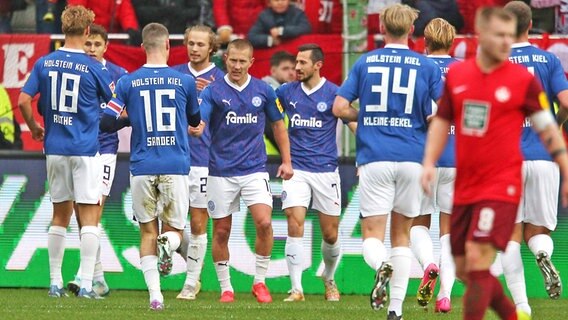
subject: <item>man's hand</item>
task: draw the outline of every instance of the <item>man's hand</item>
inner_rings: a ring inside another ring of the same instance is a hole
[[[436,174],[436,170],[435,166],[427,165],[423,167],[423,171],[421,179],[421,184],[423,189],[426,194],[426,195],[431,196],[432,194],[432,186],[435,180]]]
[[[201,91],[205,89],[212,81],[206,79],[201,77],[197,77],[199,78],[196,78],[196,87],[198,91]]]
[[[196,137],[200,137],[202,134],[205,127],[205,122],[201,121],[199,125],[197,127],[193,127],[189,126],[188,128],[188,132],[191,136]]]
[[[43,141],[44,139],[44,132],[45,132],[44,128],[38,125],[34,125],[36,126],[30,127],[30,130],[32,134],[32,138],[37,141]]]
[[[274,27],[270,29],[270,34],[274,39],[275,37],[275,39],[280,37],[279,29],[278,27]]]
[[[292,165],[289,163],[282,163],[279,167],[277,173],[277,177],[281,177],[282,179],[287,180],[291,179],[294,173],[293,172]]]

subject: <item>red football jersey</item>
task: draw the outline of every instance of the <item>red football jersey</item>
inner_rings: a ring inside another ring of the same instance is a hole
[[[537,80],[521,65],[516,65],[507,61],[490,73],[483,73],[473,58],[460,63],[455,63],[451,66],[447,75],[444,93],[439,106],[438,116],[455,123],[456,135],[456,176],[454,196],[454,203],[459,205],[475,203],[484,200],[496,200],[515,203],[519,203],[522,189],[522,156],[520,144],[522,125],[525,118],[535,112],[548,108],[546,96]]]

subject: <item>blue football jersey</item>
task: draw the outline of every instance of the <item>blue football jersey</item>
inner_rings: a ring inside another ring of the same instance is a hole
[[[183,74],[164,65],[146,65],[136,71],[121,78],[117,85],[116,95],[107,107],[113,109],[117,106],[125,105],[132,128],[131,143],[130,170],[132,175],[188,175],[190,164],[188,138],[188,115],[196,115],[199,111],[195,81],[191,76]]]
[[[421,163],[423,157],[425,140],[427,129],[426,119],[432,112],[432,101],[437,101],[442,92],[442,81],[440,69],[435,63],[426,57],[410,50],[407,46],[390,44],[381,49],[374,50],[362,56],[354,65],[347,78],[338,91],[338,95],[343,97],[350,102],[359,99],[360,106],[356,139],[357,152],[356,159],[359,165],[379,161],[408,161]]]
[[[445,148],[438,162],[438,167],[455,167],[455,125],[452,124],[450,130],[448,140]],[[449,68],[449,65],[458,60],[448,55],[440,56],[429,55],[428,58],[432,59],[439,67],[442,74],[442,77],[444,80]]]
[[[98,137],[100,146],[99,153],[102,154],[117,154],[119,142],[118,137],[118,133],[107,133],[100,131]],[[117,83],[120,78],[128,72],[125,69],[119,66],[108,61],[104,60],[103,63],[107,69],[114,83]],[[107,99],[106,101],[101,99],[100,101],[101,109],[101,116],[106,107]]]
[[[47,155],[83,156],[94,156],[99,150],[98,134],[99,126],[100,98],[107,101],[111,99],[115,84],[111,79],[108,71],[102,64],[89,56],[82,50],[76,50],[63,47],[37,60],[29,77],[21,91],[33,97],[39,92],[38,108],[44,118],[45,130],[44,150]]]
[[[209,159],[209,148],[211,141],[211,134],[207,125],[200,138],[189,136],[189,142],[191,153],[191,166],[208,167]],[[186,74],[192,75],[195,79],[199,77],[204,78],[210,81],[215,81],[223,78],[224,72],[212,63],[209,67],[199,72],[190,67],[190,63],[185,63],[172,67],[172,68]],[[198,90],[198,96],[202,93]]]
[[[337,159],[336,128],[338,119],[332,113],[332,107],[338,87],[324,78],[318,85],[309,91],[301,82],[297,81],[280,86],[276,91],[278,97],[289,119],[288,131],[290,140],[290,145],[293,168],[310,172],[334,172],[338,166]]]
[[[529,43],[519,43],[513,45],[509,59],[511,62],[525,65],[528,69],[540,81],[549,100],[550,105],[553,106],[553,101],[560,92],[568,89],[568,83],[559,59],[553,54],[533,46]],[[521,146],[523,154],[525,160],[552,160],[550,155],[542,143],[538,135],[531,127],[530,119],[527,118],[525,122],[521,140]],[[550,110],[555,113],[554,107]]]
[[[266,83],[249,75],[245,84],[240,87],[229,81],[228,76],[224,76],[223,80],[212,83],[201,93],[201,110],[203,119],[209,127],[211,138],[209,170],[209,175],[223,177],[241,176],[265,171],[267,156],[263,136],[266,118],[272,122],[283,119],[282,108],[273,89]]]

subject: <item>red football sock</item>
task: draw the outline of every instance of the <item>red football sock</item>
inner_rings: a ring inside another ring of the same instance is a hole
[[[493,296],[492,292],[493,286],[492,276],[488,270],[481,271],[472,271],[468,273],[468,278],[464,300],[464,320],[482,320],[492,300]]]
[[[495,277],[491,276],[491,279],[493,283],[491,306],[500,317],[501,319],[512,320],[517,320],[516,309],[514,304],[505,296],[501,283]]]

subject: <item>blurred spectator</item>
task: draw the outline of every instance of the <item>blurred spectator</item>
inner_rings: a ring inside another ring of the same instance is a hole
[[[558,33],[564,34],[568,34],[568,0],[561,0],[559,5],[556,10],[556,26],[555,31]]]
[[[419,10],[419,16],[414,25],[415,29],[413,35],[416,36],[424,36],[424,29],[431,20],[435,18],[442,18],[451,24],[457,30],[463,29],[464,24],[464,20],[460,13],[455,0],[404,0],[401,2]]]
[[[248,37],[255,48],[264,48],[281,44],[282,40],[294,38],[311,32],[311,26],[304,12],[295,6],[290,4],[290,0],[269,0],[269,7],[261,12],[257,20],[248,33]]]
[[[318,1],[306,0],[296,0],[296,6],[304,11],[312,27],[312,33],[319,34],[341,34],[343,25],[343,8],[341,0],[322,0]]]
[[[248,33],[251,27],[256,20],[259,14],[266,6],[267,0],[213,0],[213,13],[219,37],[220,44],[226,44],[234,37],[245,37]]]
[[[9,95],[5,89],[1,84],[0,86],[0,149],[22,149],[21,132],[19,126],[14,119],[13,110]]]
[[[270,61],[270,74],[262,78],[262,80],[270,85],[273,89],[277,89],[281,84],[293,81],[296,79],[296,74],[295,67],[296,57],[288,52],[286,51],[277,51],[271,56]]]
[[[36,33],[61,34],[61,15],[66,5],[66,0],[35,0],[36,10]]]
[[[126,32],[129,34],[130,38],[129,44],[138,45],[141,43],[141,36],[138,22],[131,0],[68,0],[68,5],[82,5],[92,10],[95,14],[95,19],[94,23],[101,25],[110,33],[117,32]]]
[[[379,15],[382,10],[388,6],[402,2],[399,0],[369,0],[367,9],[368,17],[367,23],[368,33],[371,34],[380,34],[380,28],[379,26],[380,22]]]
[[[183,34],[186,28],[195,25],[206,25],[213,28],[215,25],[213,18],[212,5],[211,0],[163,0],[159,1],[153,0],[132,0],[133,5],[140,25],[143,26],[151,22],[156,22],[161,23],[167,27],[168,31],[172,34]]]
[[[473,34],[475,30],[474,31],[474,26],[476,10],[480,7],[487,6],[504,6],[510,0],[456,0],[459,10],[464,20],[464,24],[463,28],[459,29],[458,28],[458,32],[464,34]]]
[[[0,0],[0,34],[5,33],[12,33],[11,21],[12,19],[12,13],[15,11],[22,10],[26,9],[27,5],[26,0]]]

